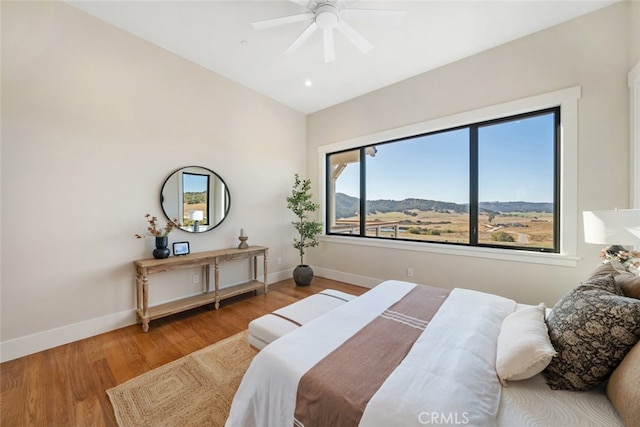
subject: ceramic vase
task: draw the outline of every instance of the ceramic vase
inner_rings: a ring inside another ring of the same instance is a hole
[[[293,279],[297,286],[309,286],[313,278],[313,271],[311,267],[307,265],[298,265],[293,272]]]
[[[165,259],[170,255],[170,251],[167,246],[168,246],[168,239],[167,235],[162,237],[155,237],[155,244],[156,248],[153,252],[154,259]]]

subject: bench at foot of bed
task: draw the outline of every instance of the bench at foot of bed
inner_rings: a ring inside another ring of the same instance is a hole
[[[331,289],[327,289],[268,314],[254,320],[249,323],[249,344],[259,349],[261,349],[278,338],[292,331],[318,317],[355,298],[356,296],[343,292]]]

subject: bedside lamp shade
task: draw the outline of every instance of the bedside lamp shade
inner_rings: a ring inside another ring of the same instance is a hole
[[[189,214],[189,219],[195,221],[202,221],[204,217],[203,215],[203,211],[199,210],[191,210]]]
[[[640,244],[640,209],[627,209],[623,210],[615,210],[587,211],[583,212],[585,242],[590,243],[616,245],[636,245]]]

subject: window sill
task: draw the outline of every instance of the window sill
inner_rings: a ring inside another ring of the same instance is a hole
[[[478,247],[458,246],[439,244],[420,242],[400,241],[387,239],[351,237],[331,235],[322,235],[319,240],[323,242],[391,249],[406,250],[449,255],[462,256],[519,262],[568,267],[576,267],[580,257],[564,254],[508,250]]]

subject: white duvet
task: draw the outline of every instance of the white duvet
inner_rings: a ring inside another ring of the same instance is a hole
[[[393,426],[450,425],[495,426],[500,403],[501,387],[495,372],[495,359],[497,340],[503,319],[516,308],[513,300],[470,290],[454,289],[418,339],[406,357],[372,397],[361,418],[360,426]],[[324,357],[411,290],[416,284],[388,280],[361,296],[273,342],[257,355],[245,375],[234,399],[226,426],[231,427],[272,427],[293,426],[297,386],[302,375]]]

